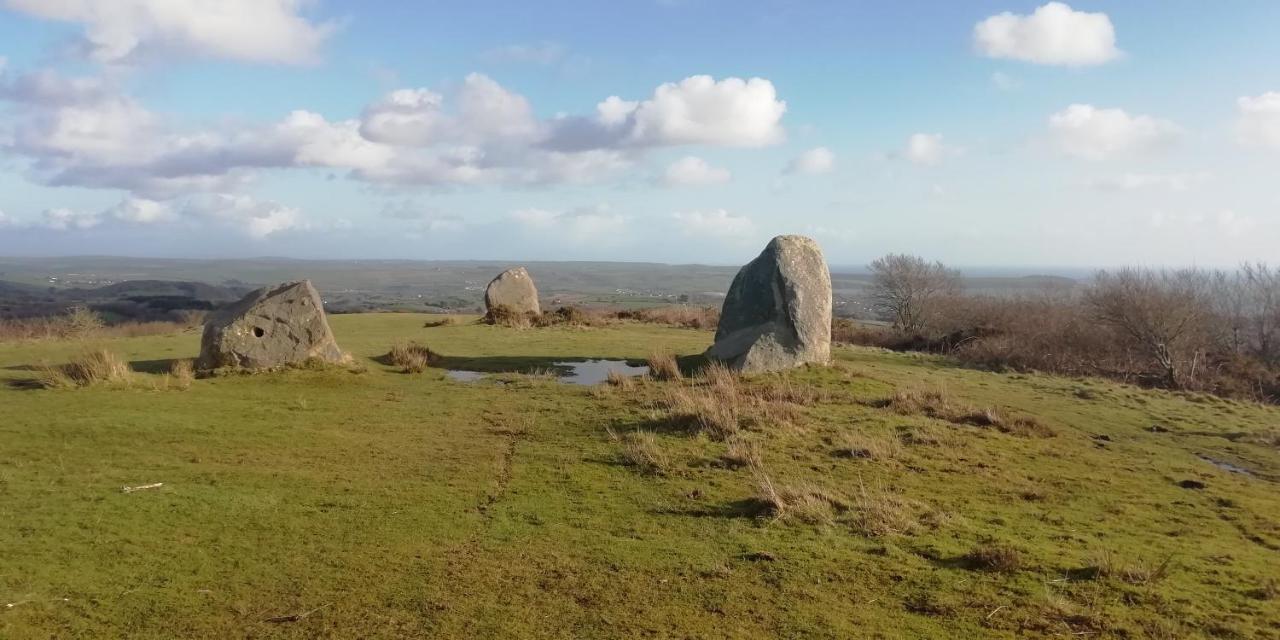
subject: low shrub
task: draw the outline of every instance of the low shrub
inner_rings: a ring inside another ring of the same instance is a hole
[[[650,377],[656,380],[679,380],[684,377],[679,367],[678,362],[674,354],[664,351],[662,352],[655,352],[649,356],[647,362]]]
[[[427,346],[414,342],[395,344],[384,358],[388,364],[401,367],[404,373],[420,373],[424,371],[433,363],[439,360],[439,355],[432,351]]]
[[[50,388],[83,387],[104,384],[127,384],[132,380],[133,374],[126,361],[114,353],[103,349],[86,352],[64,365],[46,367],[41,370],[39,379],[40,385]]]

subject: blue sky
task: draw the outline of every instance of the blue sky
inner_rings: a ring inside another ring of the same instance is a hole
[[[747,260],[774,234],[803,233],[819,239],[832,263],[856,264],[890,251],[911,252],[963,266],[1225,265],[1273,257],[1280,234],[1280,39],[1280,4],[1253,2],[846,2],[735,2],[715,0],[424,3],[275,0],[0,0],[0,255],[74,254],[455,259],[583,259],[731,263]]]

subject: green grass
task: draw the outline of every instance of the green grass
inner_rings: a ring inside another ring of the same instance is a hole
[[[442,354],[449,366],[496,371],[534,371],[562,359],[609,357],[642,360],[655,351],[695,354],[709,344],[711,333],[638,324],[604,328],[514,330],[468,324],[423,329],[424,315],[386,314],[331,317],[338,339],[368,370],[303,370],[197,380],[186,390],[154,388],[171,360],[197,354],[198,333],[81,343],[0,344],[0,519],[0,637],[264,638],[821,637],[945,638],[968,637],[1274,637],[1280,625],[1274,577],[1280,556],[1280,410],[1242,403],[1132,388],[1100,381],[974,372],[935,358],[850,348],[836,349],[837,365],[747,380],[749,388],[786,381],[821,391],[820,400],[785,423],[752,425],[744,435],[759,447],[760,465],[775,485],[842,496],[828,520],[776,519],[760,511],[757,471],[724,461],[728,445],[656,420],[652,404],[680,381],[586,388],[516,374],[470,384],[448,381],[438,368],[414,375],[374,361],[396,343],[415,340]],[[942,389],[957,401],[1037,418],[1057,435],[1037,437],[895,413],[875,406],[898,389]],[[98,345],[124,356],[145,373],[135,386],[48,390],[22,388],[42,364],[59,364]],[[667,464],[660,475],[629,464],[609,432],[650,431]],[[886,457],[848,456],[850,433],[903,443]],[[974,550],[1013,549],[1017,568],[995,571],[973,566]],[[906,534],[867,526],[889,514],[907,518]],[[1200,456],[1250,469],[1251,477],[1215,467]],[[165,486],[129,494],[120,488],[157,482]],[[315,611],[296,622],[266,620]]]

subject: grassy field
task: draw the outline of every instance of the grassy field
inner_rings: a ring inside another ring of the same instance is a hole
[[[623,386],[572,387],[541,375],[502,374],[474,383],[450,382],[439,369],[408,375],[374,360],[396,342],[415,339],[446,355],[449,367],[528,372],[568,358],[644,358],[657,349],[693,354],[707,347],[711,333],[636,324],[587,329],[557,327],[519,331],[471,324],[426,328],[422,315],[388,314],[331,317],[339,341],[367,370],[303,370],[196,380],[187,388],[162,383],[169,361],[197,354],[198,333],[89,342],[0,343],[0,599],[0,637],[265,638],[431,637],[436,638],[1018,638],[1280,638],[1280,412],[1273,408],[1082,380],[968,371],[934,358],[855,348],[835,349],[836,364],[734,382],[744,398],[767,398],[765,410],[743,409],[743,430],[726,442],[659,409],[674,394],[719,394],[711,382],[642,380]],[[103,346],[129,359],[140,373],[135,384],[46,391],[24,383],[41,364],[65,362],[86,348]],[[902,400],[931,394],[954,406],[1005,416],[1002,425],[909,406]],[[774,487],[795,509],[773,508],[761,484]],[[163,487],[127,493],[121,487],[163,482]]]

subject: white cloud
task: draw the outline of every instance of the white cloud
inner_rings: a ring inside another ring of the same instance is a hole
[[[948,156],[955,154],[957,150],[945,144],[941,134],[916,133],[909,136],[902,156],[915,164],[930,166],[939,164]]]
[[[576,243],[605,241],[610,243],[620,237],[627,226],[627,218],[611,209],[608,205],[602,204],[593,206],[576,208],[565,212],[555,212],[543,209],[532,208],[513,211],[510,217],[527,228],[555,235],[558,239],[566,239]]]
[[[0,228],[9,228],[18,226],[17,220],[7,214],[2,210],[0,210]]]
[[[792,160],[784,170],[786,174],[820,174],[832,172],[835,165],[835,154],[826,147],[817,147],[804,152]]]
[[[176,219],[176,215],[168,203],[130,196],[106,211],[103,215],[121,221],[138,224],[152,224],[166,222]]]
[[[0,145],[25,161],[32,177],[45,185],[121,189],[148,200],[166,200],[198,193],[233,193],[241,191],[263,169],[317,168],[344,171],[349,178],[373,184],[402,186],[579,184],[596,182],[629,169],[648,147],[695,142],[735,146],[757,144],[782,135],[777,120],[785,109],[766,80],[692,78],[657,90],[653,100],[635,103],[605,100],[597,116],[538,119],[527,99],[480,74],[470,74],[451,96],[423,88],[394,90],[368,106],[358,119],[330,120],[318,113],[298,109],[273,124],[221,124],[207,128],[181,129],[113,86],[95,79],[70,79],[43,72],[10,81],[0,77],[0,100],[15,103],[8,126],[0,122]],[[697,179],[721,180],[723,169],[709,167]],[[694,167],[686,162],[672,176],[689,177]]]
[[[778,143],[786,137],[780,121],[786,110],[786,103],[778,99],[772,82],[759,78],[744,79],[732,77],[717,81],[710,76],[701,75],[658,86],[651,98],[641,101],[628,101],[613,95],[598,104],[595,122],[584,122],[580,119],[562,119],[550,143],[558,148],[631,146],[644,147],[699,144],[734,147],[758,147]]]
[[[756,229],[754,222],[749,218],[733,215],[723,208],[707,211],[699,211],[677,212],[672,214],[673,221],[684,235],[696,237],[711,237],[723,240],[745,240],[754,236]]]
[[[1240,97],[1237,101],[1238,116],[1237,125],[1237,133],[1239,141],[1246,146],[1268,147],[1280,150],[1280,92],[1268,92],[1255,97]]]
[[[703,159],[693,156],[686,156],[676,161],[667,167],[662,181],[666,186],[697,186],[728,183],[731,179],[731,174],[728,169],[712,166]]]
[[[212,194],[188,199],[182,214],[198,219],[206,219],[225,224],[254,239],[261,239],[275,233],[307,227],[298,208],[289,207],[272,201],[259,201],[249,196],[226,194]]]
[[[1181,128],[1171,121],[1144,115],[1131,116],[1120,108],[1100,109],[1088,104],[1074,104],[1061,111],[1051,115],[1049,119],[1050,134],[1062,151],[1070,155],[1089,159],[1098,160],[1125,153],[1146,152],[1170,145],[1181,136]]]
[[[54,208],[42,211],[42,221],[40,225],[48,229],[60,231],[89,229],[97,226],[103,221],[98,213],[78,212],[65,208]]]
[[[1116,47],[1114,27],[1106,13],[1089,13],[1075,10],[1062,2],[1050,2],[1035,10],[1031,15],[1017,15],[1007,12],[992,16],[976,24],[973,31],[974,47],[987,57],[1012,59],[1048,65],[1082,66],[1103,64],[1122,56],[1123,52]]]
[[[309,63],[318,59],[320,47],[336,27],[332,23],[316,24],[299,14],[310,2],[303,0],[3,0],[9,9],[43,19],[81,24],[84,28],[83,47],[94,61],[111,64],[126,64],[153,59],[167,59],[175,54],[246,61],[291,64]]]

